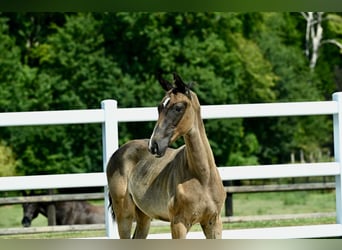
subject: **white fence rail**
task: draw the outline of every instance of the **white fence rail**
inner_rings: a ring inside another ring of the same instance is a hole
[[[258,104],[218,105],[202,106],[202,119],[242,118],[251,117],[292,116],[323,115],[333,115],[334,121],[334,140],[335,162],[304,164],[288,164],[261,166],[225,167],[218,168],[223,180],[234,180],[268,178],[277,178],[311,176],[335,176],[336,190],[336,212],[337,216],[335,224],[308,226],[255,229],[226,230],[223,234],[223,238],[301,238],[342,236],[342,200],[341,183],[342,149],[341,145],[342,139],[342,93],[334,93],[332,101]],[[101,123],[103,134],[103,169],[105,170],[107,162],[112,154],[118,147],[118,122],[156,121],[157,117],[156,108],[118,108],[115,100],[106,100],[101,102],[101,109],[87,110],[55,111],[0,113],[0,126],[21,126]],[[104,186],[107,193],[105,172],[96,173],[70,174],[31,176],[0,177],[0,191],[35,189],[46,189],[76,187],[89,187]],[[116,225],[113,225],[110,213],[106,210],[106,226],[107,236],[113,238],[118,237]],[[190,233],[190,237],[200,238],[204,236],[196,233]],[[107,196],[105,192],[105,206],[109,205]],[[170,234],[160,236],[169,238]],[[149,236],[152,238],[157,236]]]

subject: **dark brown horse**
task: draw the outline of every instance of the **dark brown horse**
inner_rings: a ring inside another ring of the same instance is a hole
[[[174,74],[174,85],[159,76],[159,82],[167,92],[158,107],[159,117],[150,139],[130,141],[118,149],[112,156],[107,167],[107,178],[113,211],[117,221],[120,238],[131,238],[132,221],[136,220],[136,226],[133,238],[147,238],[151,219],[155,218],[171,222],[172,238],[185,238],[192,225],[199,222],[207,238],[221,238],[222,226],[220,214],[225,197],[224,188],[215,163],[212,151],[207,138],[201,116],[200,105],[197,97],[182,80],[178,75]],[[184,137],[185,145],[177,149],[172,149],[168,146],[182,136]]]
[[[104,206],[97,206],[93,205],[88,202],[84,201],[67,201],[63,202],[54,202],[56,213],[56,224],[59,225],[87,224],[101,224],[105,222]],[[38,203],[23,203],[23,212],[22,225],[25,227],[30,227],[32,220],[36,218],[39,214],[39,213],[47,217],[48,212],[48,207],[50,203],[44,202]]]

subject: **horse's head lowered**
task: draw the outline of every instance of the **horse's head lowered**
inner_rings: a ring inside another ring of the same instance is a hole
[[[162,87],[167,91],[165,96],[162,100],[158,107],[159,118],[156,124],[149,142],[149,149],[152,154],[156,154],[157,157],[163,157],[168,146],[178,138],[188,133],[193,126],[196,115],[196,112],[199,108],[199,103],[197,97],[190,89],[188,85],[184,83],[180,76],[175,73],[173,73],[175,86],[160,76],[158,80]]]
[[[23,211],[24,215],[21,222],[24,227],[30,227],[31,225],[31,221],[37,217],[40,212],[40,207],[38,203],[25,203],[21,206],[23,207]]]

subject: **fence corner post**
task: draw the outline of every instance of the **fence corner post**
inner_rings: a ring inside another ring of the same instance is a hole
[[[101,103],[101,107],[104,112],[104,121],[102,125],[102,134],[103,156],[103,170],[105,174],[106,172],[107,164],[111,156],[119,146],[118,127],[118,121],[116,115],[117,105],[117,101],[113,100],[103,100]],[[116,222],[113,220],[112,215],[109,209],[108,185],[104,186],[104,197],[106,233],[108,238],[119,238],[118,233]]]
[[[340,171],[339,175],[335,176],[336,196],[336,220],[338,224],[342,224],[342,182],[341,178],[342,164],[342,92],[338,92],[333,94],[333,101],[336,101],[338,106],[338,110],[336,114],[333,115],[333,119],[334,141],[334,152],[335,162],[337,162],[338,163],[340,167]]]

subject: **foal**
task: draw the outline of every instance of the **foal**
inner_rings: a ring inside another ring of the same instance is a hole
[[[222,224],[220,214],[225,197],[224,188],[215,163],[212,151],[207,138],[200,112],[200,105],[197,97],[182,80],[178,75],[174,74],[174,85],[160,77],[159,81],[162,87],[167,91],[158,108],[159,117],[150,139],[130,141],[118,149],[112,156],[107,167],[107,178],[113,211],[118,224],[119,238],[131,238],[132,221],[136,219],[136,227],[133,238],[147,238],[151,219],[154,218],[171,222],[172,238],[185,238],[193,224],[200,223],[206,238],[221,238],[222,230]],[[185,145],[177,149],[167,147],[181,136],[185,137]]]
[[[67,201],[63,202],[55,202],[56,214],[56,224],[59,225],[87,224],[101,224],[105,222],[104,207],[102,206],[96,206],[89,203],[85,201]],[[22,225],[25,227],[30,227],[32,220],[36,218],[40,213],[46,217],[48,213],[48,207],[49,203],[44,202],[36,203],[23,203],[23,212]]]

